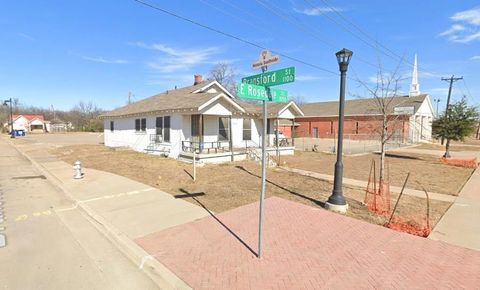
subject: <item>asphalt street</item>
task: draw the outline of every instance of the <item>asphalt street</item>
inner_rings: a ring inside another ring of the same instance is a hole
[[[72,204],[61,191],[55,187],[25,158],[4,138],[0,138],[0,186],[2,214],[0,232],[5,238],[6,245],[0,249],[0,289],[158,289],[155,283],[151,280],[117,249],[107,238],[103,236],[80,210],[72,208]]]

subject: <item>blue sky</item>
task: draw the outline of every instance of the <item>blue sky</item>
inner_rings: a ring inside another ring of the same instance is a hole
[[[250,68],[251,62],[258,57],[259,49],[198,27],[161,13],[131,0],[78,1],[41,1],[3,0],[0,6],[0,98],[18,97],[23,104],[68,109],[81,100],[94,102],[104,109],[111,109],[125,104],[129,90],[136,100],[179,86],[191,85],[195,73],[206,75],[216,62],[229,62],[240,76],[258,73]],[[400,68],[400,75],[410,76],[414,53],[418,54],[421,91],[442,99],[440,106],[445,105],[448,84],[439,78],[452,75],[463,75],[466,80],[455,83],[453,96],[454,100],[466,93],[470,102],[478,104],[480,99],[480,6],[478,1],[404,1],[286,0],[282,1],[264,0],[196,0],[174,1],[144,0],[150,3],[280,52],[331,71],[339,71],[334,53],[343,47],[351,49],[354,53],[349,69],[348,93],[350,98],[367,93],[354,81],[356,77],[368,83],[378,72],[379,59],[387,74],[400,63],[395,57],[387,57],[376,49],[373,38],[405,59]],[[290,96],[299,96],[308,101],[333,100],[338,99],[338,76],[281,57],[281,62],[270,69],[296,66],[297,82],[281,87],[288,90]],[[404,79],[401,90],[408,92],[410,79]],[[334,7],[349,23],[329,8]],[[362,29],[361,33],[351,23]]]

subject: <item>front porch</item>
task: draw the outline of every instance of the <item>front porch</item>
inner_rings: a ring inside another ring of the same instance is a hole
[[[182,150],[178,159],[181,161],[192,163],[194,158],[198,163],[218,163],[238,161],[246,160],[261,161],[261,146],[251,141],[244,141],[245,146],[237,147],[230,147],[230,141],[206,142],[202,142],[182,141]],[[281,155],[293,155],[295,149],[292,138],[284,138],[279,140],[278,147],[274,146],[267,146],[266,151],[269,159],[275,162],[276,158]]]

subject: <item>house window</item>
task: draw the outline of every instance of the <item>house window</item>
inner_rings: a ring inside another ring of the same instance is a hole
[[[143,119],[135,119],[135,131],[140,132],[145,132],[146,130],[146,118],[141,118]]]
[[[312,136],[313,138],[317,138],[319,137],[318,134],[318,127],[313,127],[312,130]]]
[[[251,119],[244,118],[243,121],[243,140],[251,140]]]
[[[163,136],[163,117],[157,117],[156,120],[156,135]]]
[[[163,131],[164,142],[170,142],[170,116],[164,116],[164,133]]]
[[[196,141],[200,140],[200,126],[201,116],[197,114],[198,115],[191,115],[191,135],[193,139],[194,137]]]
[[[357,120],[355,130],[355,134],[359,134],[359,123]]]
[[[135,119],[135,131],[138,131],[136,132],[140,131],[140,119]]]
[[[331,121],[330,124],[330,134],[333,134],[334,132],[333,121]]]
[[[110,131],[113,132],[114,132],[114,121],[110,121]]]
[[[157,117],[156,120],[156,135],[161,136],[160,140],[163,140],[163,142],[170,142],[170,116],[166,116],[162,117]]]
[[[224,141],[229,140],[229,118],[224,117],[220,117],[219,120],[219,134],[218,138],[220,141]]]

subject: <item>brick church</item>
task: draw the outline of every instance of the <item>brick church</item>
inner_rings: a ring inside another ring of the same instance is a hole
[[[412,76],[412,80],[409,95],[393,97],[391,101],[389,117],[395,120],[390,123],[392,127],[387,129],[391,131],[394,141],[405,143],[427,142],[431,140],[431,126],[434,115],[434,110],[429,95],[420,93],[418,81],[417,60],[415,55],[414,66]],[[338,116],[339,105],[338,101],[323,102],[309,103],[300,106],[305,115],[301,117],[296,117],[294,126],[285,124],[282,126],[282,130],[286,136],[294,135],[298,137],[325,138],[337,138]],[[378,131],[382,123],[382,116],[374,104],[374,98],[345,100],[345,108],[344,137],[359,140],[378,139]]]

